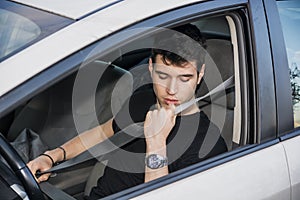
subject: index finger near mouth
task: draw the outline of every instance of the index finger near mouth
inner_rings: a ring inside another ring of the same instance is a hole
[[[156,109],[159,110],[161,109],[161,106],[158,100],[158,98],[156,104]]]
[[[167,109],[171,111],[174,116],[175,114],[175,108],[176,108],[175,104],[171,104],[169,105],[168,105]]]
[[[175,110],[175,104],[172,104],[168,105],[168,108],[171,110]]]

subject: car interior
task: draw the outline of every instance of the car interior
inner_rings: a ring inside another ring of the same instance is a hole
[[[26,163],[48,149],[56,148],[80,133],[106,121],[114,116],[134,91],[141,89],[151,81],[147,68],[148,59],[150,54],[150,49],[142,49],[126,52],[126,48],[133,49],[141,43],[153,43],[153,36],[135,40],[113,50],[108,56],[100,57],[83,64],[80,73],[82,77],[101,75],[97,80],[98,84],[93,89],[94,95],[89,95],[85,88],[94,83],[83,83],[79,90],[81,95],[74,96],[74,86],[81,83],[78,71],[50,87],[23,104],[13,111],[0,119],[0,131],[17,150]],[[241,131],[233,127],[241,127],[240,111],[240,93],[238,85],[238,67],[234,57],[234,49],[237,45],[237,41],[233,39],[232,27],[234,23],[229,16],[222,15],[211,17],[207,17],[191,22],[199,28],[206,41],[206,48],[207,54],[205,62],[206,66],[205,77],[196,93],[196,98],[204,95],[230,77],[234,76],[235,84],[224,91],[199,101],[199,108],[204,111],[213,123],[217,125],[227,145],[229,151],[245,144]],[[105,168],[105,160],[92,159],[78,166],[74,166],[67,170],[53,174],[47,182],[77,199],[81,199],[88,194]],[[22,144],[24,150],[24,143],[27,144],[25,153],[18,149],[18,145]],[[111,61],[111,55],[121,55]],[[84,121],[80,125],[78,121]]]

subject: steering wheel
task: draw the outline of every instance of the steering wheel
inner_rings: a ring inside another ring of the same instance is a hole
[[[16,151],[4,137],[0,132],[0,153],[2,157],[3,157],[14,172],[23,185],[28,196],[30,200],[45,200],[45,198],[37,182],[29,169],[26,164],[19,155]]]

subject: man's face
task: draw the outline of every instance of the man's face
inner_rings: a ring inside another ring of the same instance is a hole
[[[198,75],[196,64],[196,62],[188,62],[185,66],[167,65],[164,64],[161,55],[156,55],[156,61],[154,64],[150,58],[149,62],[149,69],[153,82],[154,91],[161,106],[166,107],[172,104],[176,106],[183,103],[195,98],[195,91],[198,84],[199,84],[204,73],[204,67],[201,68],[201,71]],[[193,109],[198,109],[197,107]],[[191,111],[191,109],[188,110]]]

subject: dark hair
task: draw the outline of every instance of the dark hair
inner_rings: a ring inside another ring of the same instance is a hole
[[[199,72],[201,67],[204,62],[205,55],[206,53],[205,49],[206,47],[205,40],[202,36],[200,31],[195,25],[189,24],[184,24],[186,25],[179,26],[172,29],[174,31],[168,31],[166,30],[158,34],[155,39],[155,48],[152,49],[152,53],[151,57],[154,63],[157,55],[162,55],[162,57],[164,64],[169,65],[173,64],[174,65],[183,66],[189,61],[196,61],[197,65],[197,69]],[[199,45],[195,45],[195,42],[199,44]],[[198,48],[200,44],[202,48]]]

